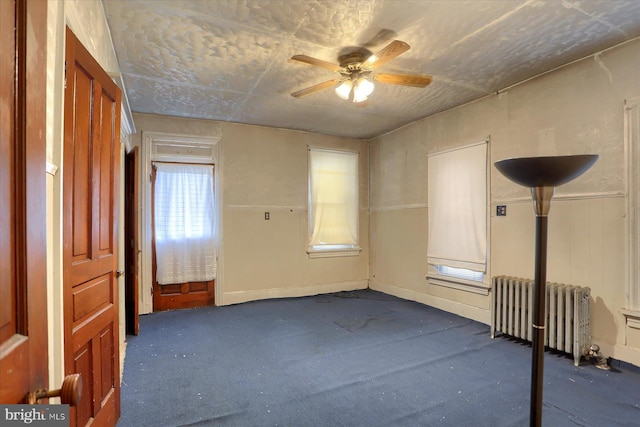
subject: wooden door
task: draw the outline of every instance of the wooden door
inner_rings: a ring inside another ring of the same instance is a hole
[[[45,248],[46,226],[45,161],[46,3],[41,1],[0,0],[0,112],[0,237],[0,349],[0,403],[25,403],[27,392],[47,388],[48,384]]]
[[[138,263],[140,251],[139,246],[138,210],[139,208],[139,147],[134,147],[132,151],[126,155],[125,160],[125,243],[125,290],[126,330],[128,334],[138,335],[139,331],[139,308],[138,304],[139,296],[138,269]]]
[[[200,307],[214,305],[214,292],[215,280],[167,284],[160,285],[156,279],[156,271],[155,226],[153,206],[153,199],[155,196],[155,188],[156,170],[154,166],[152,174],[152,226],[154,230],[152,237],[152,253],[153,307],[153,311],[160,311]]]
[[[83,398],[77,409],[71,409],[71,425],[115,426],[120,413],[119,342],[118,289],[116,278],[117,264],[117,231],[120,116],[121,95],[119,89],[68,28],[66,34],[66,81],[64,115],[63,214],[63,232],[65,367],[65,373],[76,372],[82,374]]]

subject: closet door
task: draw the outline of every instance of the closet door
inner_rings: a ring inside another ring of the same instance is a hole
[[[65,373],[77,372],[82,375],[83,398],[80,405],[71,411],[71,425],[115,426],[120,414],[120,372],[117,253],[118,243],[118,186],[120,150],[120,119],[121,91],[69,29],[66,30],[66,74],[63,181],[63,249]]]
[[[48,381],[45,250],[46,225],[45,162],[46,48],[46,3],[35,1],[16,1],[0,0],[0,125],[0,235],[0,377],[0,403],[25,403],[28,392],[47,388]]]

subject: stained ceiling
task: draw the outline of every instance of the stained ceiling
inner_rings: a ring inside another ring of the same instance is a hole
[[[485,96],[560,66],[640,36],[640,0],[516,0],[498,1],[414,0],[102,0],[132,111],[137,112],[225,121],[292,129],[357,138],[370,138],[390,131],[409,123]],[[339,99],[331,88],[300,98],[293,98],[290,93],[336,77],[335,71],[289,61],[293,55],[302,54],[337,64],[340,56],[360,48],[374,53],[395,39],[407,42],[411,49],[380,67],[379,72],[428,75],[434,79],[426,89],[378,83],[366,103],[357,104]]]

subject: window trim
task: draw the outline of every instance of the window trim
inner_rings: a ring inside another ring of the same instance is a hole
[[[341,249],[316,249],[308,248],[307,251],[309,258],[321,258],[340,257],[357,256],[361,253],[361,249],[358,245],[357,247]]]
[[[624,111],[625,143],[625,151],[627,158],[627,186],[626,190],[627,206],[627,287],[628,285],[626,308],[619,311],[626,317],[627,326],[640,329],[640,267],[638,263],[640,258],[640,149],[637,143],[640,139],[640,97],[635,97],[625,101]]]
[[[425,279],[431,284],[479,294],[488,296],[491,286],[483,282],[487,276],[486,272],[483,281],[474,281],[454,276],[443,275],[435,273],[430,273],[425,275]]]

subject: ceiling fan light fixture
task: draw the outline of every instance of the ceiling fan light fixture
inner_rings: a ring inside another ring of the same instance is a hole
[[[354,103],[362,102],[367,100],[369,95],[373,92],[374,88],[374,84],[369,80],[365,78],[359,78],[355,83],[353,91],[354,92],[353,99]]]
[[[350,96],[351,91],[353,87],[353,82],[350,80],[346,80],[335,89],[335,92],[341,99],[348,100]]]

